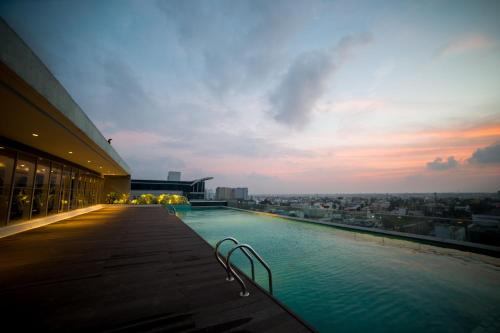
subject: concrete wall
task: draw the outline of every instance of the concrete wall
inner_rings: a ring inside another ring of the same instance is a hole
[[[104,176],[103,196],[104,200],[107,194],[111,192],[115,192],[121,194],[125,193],[130,194],[131,189],[131,185],[130,176]]]

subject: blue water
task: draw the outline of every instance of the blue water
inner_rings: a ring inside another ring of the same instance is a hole
[[[256,249],[272,268],[274,283],[274,295],[310,324],[322,332],[500,332],[500,267],[497,259],[450,250],[341,230],[332,227],[312,224],[264,215],[224,209],[195,209],[180,216],[183,221],[214,246],[217,241],[227,236],[232,236]],[[248,260],[235,252],[235,263],[250,276]],[[262,287],[267,288],[267,275],[257,264],[257,280]],[[221,252],[227,252],[231,245],[227,243]]]

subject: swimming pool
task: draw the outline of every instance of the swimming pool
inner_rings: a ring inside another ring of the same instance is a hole
[[[213,209],[196,209],[178,216],[212,245],[226,236],[233,236],[241,242],[251,244],[271,266],[274,281],[274,295],[281,301],[321,332],[500,332],[500,268],[498,259],[425,245],[343,230],[327,226],[305,223],[277,217],[222,208]],[[249,276],[249,263],[240,253],[234,253],[235,263]],[[267,290],[267,274],[257,265],[257,282]],[[232,245],[227,243],[221,247],[221,252],[226,253]]]

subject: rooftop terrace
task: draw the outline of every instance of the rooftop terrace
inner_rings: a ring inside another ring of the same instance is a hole
[[[159,207],[109,207],[26,232],[0,239],[0,308],[4,323],[19,329],[36,329],[40,331],[159,331],[192,332],[302,332],[312,330],[268,295],[248,281],[251,297],[239,297],[239,285],[225,281],[223,269],[215,262],[212,247],[176,217]]]

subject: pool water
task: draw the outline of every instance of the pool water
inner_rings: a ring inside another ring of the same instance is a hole
[[[405,241],[401,241],[266,215],[246,212],[225,208],[211,209],[194,209],[189,212],[179,213],[180,218],[213,246],[220,239],[230,236],[250,245],[267,261],[273,272],[274,295],[301,317],[321,332],[500,332],[500,266],[497,259]],[[234,253],[235,264],[250,276],[249,261],[239,253]],[[256,262],[257,282],[267,290],[267,274]],[[226,253],[233,246],[227,241],[220,251]]]

